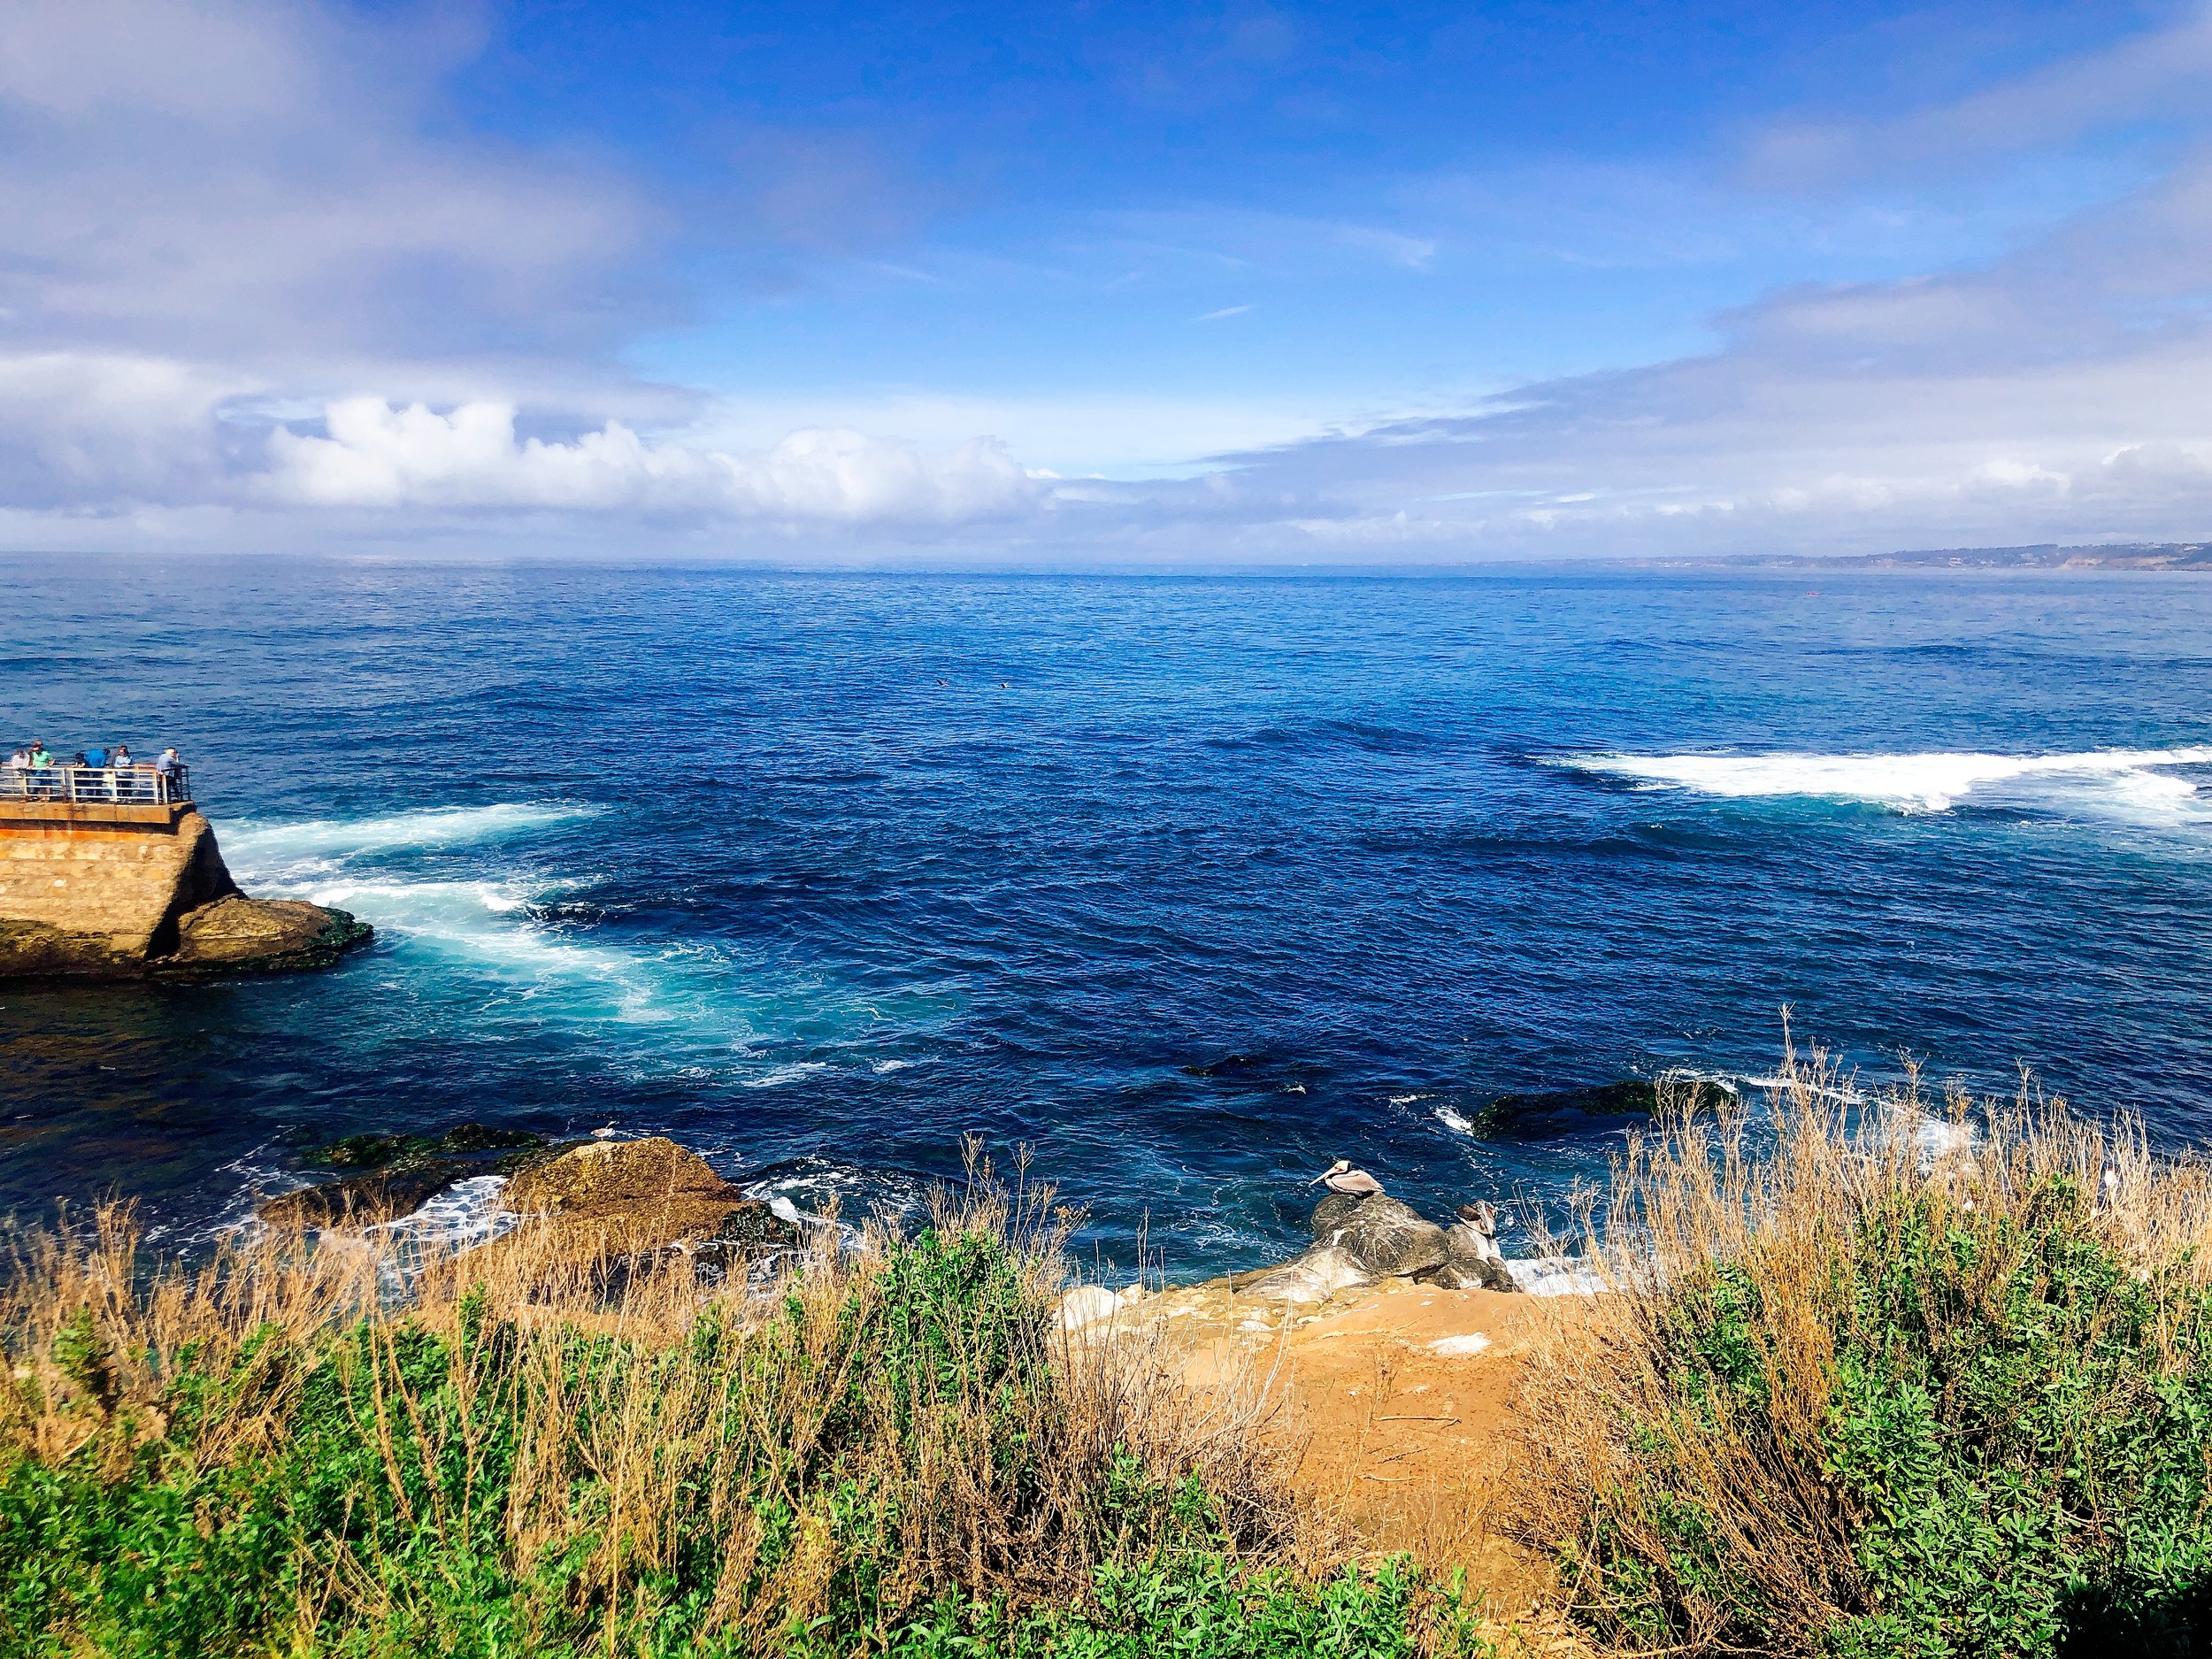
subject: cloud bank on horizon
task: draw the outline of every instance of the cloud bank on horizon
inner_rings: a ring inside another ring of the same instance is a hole
[[[398,12],[257,0],[18,0],[0,19],[0,545],[16,548],[509,548],[770,557],[1357,563],[2204,538],[2212,511],[2212,5],[1938,7],[1686,5],[1660,19],[1624,0],[1526,9],[1116,6],[979,29],[968,14],[833,6],[806,17],[653,0],[615,21],[552,6]]]

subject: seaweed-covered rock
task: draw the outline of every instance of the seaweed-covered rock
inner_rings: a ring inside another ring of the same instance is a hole
[[[1484,1106],[1472,1118],[1472,1133],[1483,1140],[1534,1140],[1609,1132],[1649,1119],[1658,1106],[1655,1085],[1645,1079],[1628,1079],[1589,1087],[1500,1095]]]
[[[466,1121],[433,1135],[362,1133],[343,1138],[307,1154],[310,1161],[333,1167],[364,1170],[384,1168],[433,1158],[541,1148],[547,1145],[545,1137],[526,1130],[504,1129]]]
[[[308,1153],[308,1162],[352,1172],[338,1179],[279,1195],[257,1205],[257,1213],[267,1224],[281,1227],[326,1227],[371,1225],[411,1212],[458,1180],[487,1174],[511,1174],[532,1160],[554,1155],[542,1136],[529,1132],[465,1122],[434,1135],[365,1133],[346,1137]]]
[[[775,1214],[767,1202],[752,1199],[740,1199],[717,1225],[709,1241],[716,1244],[776,1248],[791,1246],[800,1242],[800,1230],[795,1225]]]

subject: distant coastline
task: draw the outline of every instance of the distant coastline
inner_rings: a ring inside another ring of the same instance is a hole
[[[1978,570],[2110,570],[2174,572],[2212,571],[2212,541],[2086,545],[2039,544],[2032,546],[1913,550],[1873,555],[1782,555],[1640,562],[1647,568],[1818,569],[1874,571],[1955,569]]]

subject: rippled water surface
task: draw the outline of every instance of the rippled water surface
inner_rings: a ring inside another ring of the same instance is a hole
[[[1685,1066],[1742,1077],[1771,1070],[1782,1003],[1870,1073],[1893,1071],[1901,1048],[1981,1084],[2008,1088],[2020,1063],[2085,1105],[2138,1108],[2176,1141],[2211,1133],[2212,586],[2185,576],[1500,575],[1422,580],[920,577],[302,563],[9,565],[5,697],[22,738],[180,745],[233,869],[250,890],[342,904],[377,926],[377,946],[329,975],[191,987],[9,988],[0,995],[0,1202],[22,1209],[121,1189],[176,1231],[202,1229],[297,1171],[299,1148],[340,1133],[479,1119],[675,1133],[727,1170],[864,1207],[956,1169],[964,1133],[1033,1148],[1036,1169],[1090,1210],[1102,1248],[1125,1256],[1138,1232],[1192,1268],[1256,1259],[1294,1236],[1307,1174],[1348,1155],[1421,1202],[1561,1187],[1604,1170],[1604,1141],[1486,1147],[1455,1129],[1491,1094]]]

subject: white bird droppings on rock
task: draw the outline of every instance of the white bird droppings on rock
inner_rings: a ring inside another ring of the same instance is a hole
[[[1464,1356],[1479,1353],[1491,1345],[1491,1339],[1479,1332],[1445,1337],[1432,1341],[1429,1346],[1432,1352],[1442,1356]]]

